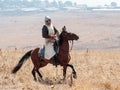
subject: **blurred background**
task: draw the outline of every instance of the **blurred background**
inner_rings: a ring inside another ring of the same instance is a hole
[[[46,12],[55,11],[76,9],[85,10],[120,10],[120,1],[118,0],[91,0],[93,1],[89,0],[0,0],[0,15],[6,15],[7,12],[10,12],[7,14],[12,14],[12,15],[16,14],[20,15],[22,14],[34,12],[35,13]]]

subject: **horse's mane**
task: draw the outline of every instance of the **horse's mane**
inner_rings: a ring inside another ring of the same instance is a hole
[[[62,31],[59,36],[59,47],[63,42],[62,34],[65,32],[67,32],[66,29],[65,25],[62,29]]]
[[[63,41],[62,36],[63,31],[62,31],[59,36],[59,47],[61,45]]]

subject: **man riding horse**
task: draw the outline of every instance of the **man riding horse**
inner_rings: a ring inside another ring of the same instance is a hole
[[[47,18],[49,17],[45,18],[46,23],[43,27],[43,36],[45,39],[45,58],[42,58],[42,56],[38,56],[38,52],[40,52],[40,48],[36,48],[32,50],[30,50],[23,55],[23,56],[19,61],[17,65],[13,68],[12,73],[16,73],[22,66],[25,61],[30,59],[27,58],[31,57],[32,62],[34,65],[32,72],[32,74],[34,78],[35,81],[37,81],[36,72],[39,76],[41,80],[42,79],[42,75],[39,70],[40,68],[44,67],[48,64],[50,63],[51,64],[55,65],[57,64],[54,64],[52,59],[51,57],[56,57],[57,63],[58,66],[59,65],[63,67],[63,79],[64,81],[66,77],[66,73],[67,67],[70,67],[72,70],[73,77],[76,78],[77,76],[76,72],[73,65],[68,63],[70,62],[70,59],[71,61],[69,50],[69,41],[78,40],[79,38],[80,37],[75,34],[70,32],[67,32],[65,25],[62,29],[62,31],[59,36],[59,51],[56,56],[55,54],[56,54],[53,48],[53,45],[55,41],[54,39],[56,38],[58,31],[52,26],[49,25],[53,25],[51,23],[51,19],[49,19]],[[47,20],[50,20],[50,21],[47,22]],[[49,55],[46,54],[48,53]],[[49,53],[50,51],[50,55]],[[49,59],[46,59],[47,58]]]
[[[49,16],[45,16],[45,25],[43,25],[42,32],[42,36],[45,40],[45,44],[43,48],[40,52],[40,55],[45,58],[53,61],[53,64],[56,65],[56,60],[54,56],[56,55],[57,52],[58,54],[58,45],[57,41],[58,43],[58,38],[59,34],[57,29],[55,28],[51,22],[51,18]]]

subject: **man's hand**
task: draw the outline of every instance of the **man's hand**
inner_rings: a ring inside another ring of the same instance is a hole
[[[57,35],[51,35],[50,38],[54,39],[56,36]]]

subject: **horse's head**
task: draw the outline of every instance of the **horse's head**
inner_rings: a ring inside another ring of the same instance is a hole
[[[62,31],[60,37],[61,38],[64,40],[78,40],[79,38],[80,37],[75,34],[70,32],[67,32],[65,25],[62,29]]]

